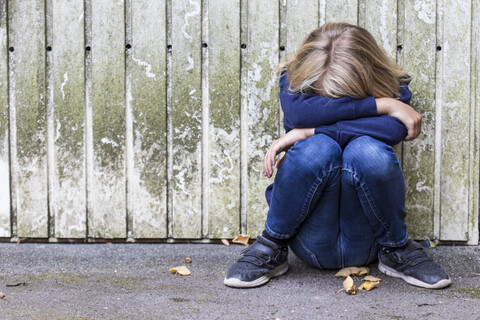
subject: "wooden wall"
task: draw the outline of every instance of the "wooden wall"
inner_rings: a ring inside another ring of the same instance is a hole
[[[368,28],[391,57],[406,67],[412,76],[413,106],[425,116],[421,138],[396,147],[405,172],[409,229],[413,237],[478,244],[479,100],[480,5],[477,0],[150,0],[21,0],[0,0],[0,238],[8,241],[23,237],[57,240],[74,238],[163,239],[231,238],[242,232],[254,236],[262,231],[267,209],[264,197],[264,189],[271,181],[263,176],[261,169],[264,152],[282,132],[277,86],[272,70],[287,54],[296,50],[309,32],[327,21],[345,21]]]

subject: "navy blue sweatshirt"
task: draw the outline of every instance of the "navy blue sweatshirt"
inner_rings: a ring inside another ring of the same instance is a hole
[[[282,109],[284,113],[284,127],[287,132],[295,128],[315,128],[315,134],[322,133],[332,138],[343,148],[353,139],[366,135],[392,146],[401,142],[407,136],[407,130],[401,121],[396,118],[385,115],[378,115],[374,96],[361,99],[354,99],[350,97],[334,98],[329,98],[311,94],[294,94],[289,91],[289,81],[284,71],[280,79],[280,91],[279,95]],[[400,82],[400,101],[409,104],[411,97],[411,93],[408,87],[408,83]],[[273,183],[267,187],[265,194],[267,203],[270,204],[272,193]]]
[[[362,99],[354,99],[350,97],[330,98],[312,94],[297,94],[289,92],[289,81],[284,71],[280,79],[280,91],[279,96],[284,115],[284,127],[287,132],[294,128],[315,128],[315,134],[322,133],[337,141],[343,149],[353,139],[365,135],[369,136],[392,146],[402,141],[407,134],[407,130],[401,121],[391,116],[377,114],[376,102],[374,97],[369,97]],[[400,82],[400,102],[409,103],[411,98],[411,93],[406,82]]]

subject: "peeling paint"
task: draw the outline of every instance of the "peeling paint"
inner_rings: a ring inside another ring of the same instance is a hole
[[[60,87],[60,90],[62,94],[62,99],[65,100],[65,95],[64,88],[67,83],[68,79],[68,71],[66,71],[64,75],[63,81]]]
[[[152,78],[156,80],[156,75],[150,71],[152,71],[152,65],[146,62],[136,58],[132,55],[132,60],[136,62],[139,65],[145,67],[145,73],[148,78]]]
[[[428,24],[434,24],[435,22],[435,13],[436,15],[435,1],[427,0],[415,0],[414,6],[413,8],[416,12],[418,16],[418,18]]]
[[[185,12],[184,19],[184,23],[182,28],[182,32],[183,36],[191,42],[193,41],[193,37],[187,32],[190,25],[189,24],[189,19],[199,15],[201,10],[200,4],[198,1],[190,0],[189,1],[189,5],[193,6],[193,11],[189,12]]]

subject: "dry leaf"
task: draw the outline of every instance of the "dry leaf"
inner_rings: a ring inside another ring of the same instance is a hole
[[[251,236],[247,235],[240,234],[232,240],[233,243],[237,243],[244,244],[246,246],[248,246],[248,242]]]
[[[370,271],[368,267],[349,267],[339,270],[335,275],[335,277],[347,277],[351,275],[360,276],[369,274],[369,270]]]
[[[360,267],[359,270],[359,272],[354,274],[354,275],[359,276],[368,275],[370,271],[371,270],[367,267]]]
[[[349,276],[344,280],[343,284],[344,290],[349,294],[354,295],[356,294],[355,289],[356,289],[352,278]]]
[[[178,274],[182,276],[186,276],[191,275],[191,271],[185,266],[180,266],[172,268],[169,271],[172,273]]]
[[[221,241],[224,245],[229,246],[230,245],[229,241],[225,239],[221,239]]]
[[[17,242],[17,244],[19,244],[27,240],[29,238],[19,238]]]
[[[186,263],[191,263],[192,261],[193,260],[189,257],[187,257],[183,259],[183,262]]]
[[[357,289],[361,290],[365,290],[369,291],[373,289],[375,286],[379,284],[379,281],[366,281]]]
[[[336,273],[335,276],[336,277],[347,277],[354,273],[354,269],[355,270],[359,269],[355,267],[349,267],[347,268],[343,268]]]
[[[0,294],[0,299],[7,300],[8,298],[9,297],[5,296],[1,291]]]
[[[368,281],[375,282],[379,282],[382,280],[379,278],[374,276],[368,275],[364,277],[363,280]]]

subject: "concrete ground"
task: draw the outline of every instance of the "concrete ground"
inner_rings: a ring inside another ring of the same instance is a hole
[[[413,287],[400,280],[380,274],[375,264],[371,266],[371,274],[381,277],[383,282],[371,291],[360,291],[354,296],[339,291],[342,287],[342,279],[334,277],[335,271],[320,271],[307,266],[293,255],[289,257],[291,269],[288,273],[259,288],[249,289],[235,289],[224,286],[222,282],[228,266],[236,260],[243,245],[226,246],[221,244],[66,244],[0,243],[0,291],[9,299],[0,299],[0,319],[236,319],[454,319],[480,319],[480,247],[443,246],[430,250],[437,261],[444,265],[454,282],[448,289],[430,290]],[[193,273],[189,276],[177,276],[167,271],[173,267],[183,265],[183,259],[188,256],[193,260],[187,266]]]

